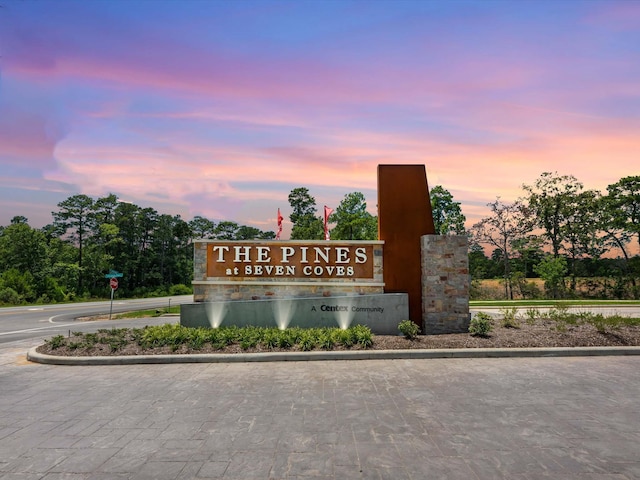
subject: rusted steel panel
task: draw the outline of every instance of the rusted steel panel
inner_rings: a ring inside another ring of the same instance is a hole
[[[421,236],[435,233],[425,166],[421,165],[378,165],[378,239],[385,241],[384,254],[384,269],[383,276],[386,293],[408,293],[410,319],[419,325],[422,325],[421,271]]]

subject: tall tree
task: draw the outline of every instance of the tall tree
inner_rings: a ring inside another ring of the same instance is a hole
[[[539,262],[543,258],[544,254],[542,249],[543,241],[538,235],[528,234],[514,240],[512,244],[514,251],[517,256],[514,262],[515,267],[521,272],[524,278],[527,278],[533,276],[533,266]]]
[[[104,291],[104,280],[103,273],[111,269],[115,252],[121,240],[119,235],[120,231],[115,222],[116,212],[119,202],[116,194],[110,194],[105,197],[98,198],[93,205],[89,223],[91,230],[91,236],[87,241],[88,259],[85,263],[87,272],[87,278],[93,292]]]
[[[146,285],[146,276],[150,269],[151,264],[148,253],[151,238],[154,228],[154,223],[157,213],[152,209],[144,209],[137,205],[127,202],[120,202],[115,210],[114,222],[119,231],[119,241],[114,252],[113,265],[109,267],[124,273],[121,283],[122,288],[132,292],[138,287]]]
[[[609,200],[616,214],[613,219],[615,226],[624,230],[635,237],[640,247],[640,176],[628,176],[607,187]]]
[[[60,301],[64,299],[64,292],[57,282],[57,278],[52,271],[46,235],[43,231],[31,228],[25,216],[13,217],[10,225],[0,230],[0,291],[7,288],[13,289],[20,297],[18,301],[39,301],[43,302],[54,301]],[[11,297],[10,293],[5,292],[2,297]],[[76,289],[76,281],[71,287]]]
[[[336,209],[329,217],[329,221],[337,223],[331,231],[331,238],[335,240],[375,240],[377,237],[377,218],[373,216],[366,210],[367,206],[364,195],[360,192],[347,193]]]
[[[324,227],[322,219],[315,216],[317,211],[315,198],[311,196],[307,188],[302,187],[292,189],[288,197],[289,204],[292,208],[290,219],[293,224],[291,235],[291,239],[296,240],[306,239],[313,240],[319,240],[324,238]]]
[[[255,227],[243,225],[237,229],[236,234],[236,239],[241,240],[252,240],[261,238],[262,231]]]
[[[214,239],[216,234],[215,229],[215,223],[207,218],[200,216],[195,216],[188,224],[192,232],[193,238],[202,239]]]
[[[93,199],[86,195],[81,194],[72,196],[57,204],[59,210],[52,213],[54,220],[54,224],[63,235],[67,234],[72,242],[76,244],[78,248],[78,267],[79,271],[78,282],[78,293],[83,294],[83,250],[85,243],[86,236],[90,230],[91,215],[94,202]]]
[[[160,285],[171,284],[174,264],[176,258],[177,248],[177,244],[174,232],[174,223],[176,219],[170,215],[162,214],[157,217],[157,221],[154,232],[152,236],[153,260],[157,267],[157,272],[156,282]]]
[[[260,239],[269,240],[275,239],[276,235],[277,234],[273,231],[269,230],[270,231],[260,231],[259,235],[256,238]]]
[[[471,233],[476,242],[494,247],[500,251],[503,261],[504,273],[505,295],[507,299],[512,298],[512,291],[510,283],[511,270],[510,261],[513,255],[514,247],[514,242],[524,237],[531,229],[527,219],[527,211],[522,203],[516,202],[509,204],[501,202],[499,198],[494,202],[489,203],[491,214],[472,226]]]
[[[173,232],[174,230],[175,254],[173,273],[169,285],[177,283],[187,285],[191,282],[193,274],[193,253],[192,232],[188,222],[184,221],[178,214],[174,217]]]
[[[25,217],[15,217],[11,220],[11,224],[4,229],[0,235],[0,273],[6,270],[13,268],[21,272],[29,271],[36,277],[40,277],[45,268],[47,263],[46,246],[46,237],[41,231],[34,229],[29,226]]]
[[[598,258],[604,253],[603,244],[599,236],[597,205],[598,206],[599,192],[592,190],[587,190],[578,193],[567,199],[569,203],[564,206],[568,214],[561,228],[562,234],[565,239],[565,249],[569,260],[570,286],[572,291],[576,291],[578,261],[586,257]]]
[[[310,215],[315,216],[317,210],[316,205],[316,201],[314,197],[310,195],[309,190],[305,187],[293,188],[288,197],[289,204],[292,208],[292,212],[290,215],[290,219],[293,224],[297,224],[301,219]]]
[[[473,237],[470,239],[469,250],[469,271],[473,280],[487,279],[494,278],[502,274],[503,267],[503,263],[501,259],[498,265],[493,259],[486,256],[484,249],[481,244]]]
[[[575,196],[583,189],[583,185],[572,175],[560,175],[556,173],[544,172],[533,185],[522,185],[527,195],[526,201],[535,219],[535,223],[543,230],[543,235],[551,244],[554,257],[559,257],[565,239],[566,225],[575,213],[573,209],[575,205]]]
[[[100,225],[107,223],[110,224],[114,224],[116,210],[119,202],[117,196],[114,194],[110,194],[105,197],[98,198],[93,205],[93,215],[95,224],[98,230]]]
[[[238,230],[240,227],[238,223],[231,221],[221,221],[215,228],[215,238],[222,240],[233,240],[237,239]]]
[[[455,202],[451,193],[438,184],[430,190],[430,199],[434,222],[434,225],[436,234],[445,235],[449,234],[464,235],[466,232],[464,224],[467,218],[462,214],[459,202]]]
[[[599,217],[598,222],[599,228],[604,234],[603,240],[606,247],[619,249],[622,253],[624,259],[623,274],[632,282],[632,294],[634,298],[640,298],[640,291],[638,287],[636,277],[640,276],[640,263],[631,258],[629,245],[635,235],[640,243],[640,176],[623,177],[620,181],[607,186],[608,194],[600,198],[600,202],[596,211]]]

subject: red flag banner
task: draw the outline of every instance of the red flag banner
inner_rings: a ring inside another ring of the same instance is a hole
[[[324,230],[325,240],[330,240],[330,234],[328,228],[328,219],[333,210],[325,205],[324,208]]]
[[[282,224],[283,218],[281,214],[280,210],[278,207],[277,218],[277,222],[278,230],[276,236],[276,240],[279,240],[282,230]]]

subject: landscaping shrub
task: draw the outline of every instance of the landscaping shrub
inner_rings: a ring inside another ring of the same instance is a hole
[[[309,330],[305,330],[302,334],[299,340],[299,345],[302,351],[307,351],[311,350],[315,347],[316,341],[314,334]]]
[[[515,307],[508,308],[506,307],[500,309],[502,316],[502,326],[505,328],[521,328],[518,321],[517,316],[518,309]]]
[[[60,348],[66,344],[65,339],[63,335],[56,335],[49,340],[45,340],[45,343],[51,346],[52,349],[55,349]]]
[[[533,325],[538,317],[539,317],[539,312],[537,308],[527,308],[525,312],[526,319],[526,323],[530,325]]]
[[[405,338],[412,340],[415,339],[420,332],[419,326],[410,320],[402,320],[398,326],[398,330],[403,334]]]
[[[482,312],[477,312],[471,320],[468,331],[471,335],[476,336],[487,336],[492,329],[492,318],[489,314]]]
[[[373,342],[373,335],[369,327],[362,325],[358,325],[354,327],[351,327],[354,333],[356,339],[356,343],[364,348],[368,348],[372,346]]]
[[[352,329],[347,329],[343,330],[337,330],[337,343],[347,348],[351,347],[358,341],[354,334]]]

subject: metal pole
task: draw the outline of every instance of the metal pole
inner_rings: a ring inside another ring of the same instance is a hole
[[[114,295],[114,290],[115,289],[111,288],[111,300],[110,305],[109,320],[111,320],[112,312],[113,301]]]

